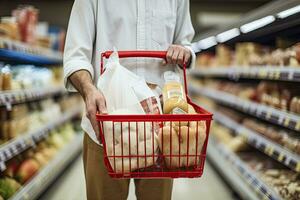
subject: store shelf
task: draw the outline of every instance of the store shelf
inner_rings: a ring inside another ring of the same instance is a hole
[[[72,160],[81,152],[82,146],[82,135],[79,135],[75,137],[73,141],[68,144],[49,164],[43,169],[27,184],[16,193],[11,199],[12,200],[30,200],[37,199],[42,192],[58,177]]]
[[[207,69],[197,69],[190,71],[191,74],[196,76],[205,77],[228,78],[228,79],[237,81],[240,79],[248,79],[269,80],[283,81],[296,82],[300,82],[300,68],[286,67],[275,67],[269,66],[265,67],[261,66],[254,67],[254,66],[250,67],[236,66],[232,67],[218,67]]]
[[[8,39],[0,38],[0,59],[1,61],[5,61],[11,63],[33,64],[38,65],[52,65],[61,64],[62,62],[62,53],[53,51],[52,50],[40,47],[34,47],[17,41],[13,41]]]
[[[257,196],[249,185],[245,183],[245,182],[239,174],[232,168],[232,164],[231,164],[220,154],[216,148],[215,143],[210,138],[210,145],[208,145],[208,149],[207,154],[209,160],[217,169],[230,185],[238,194],[241,198],[241,199],[254,200],[260,200],[260,197]]]
[[[218,102],[226,105],[256,117],[270,122],[299,132],[300,130],[300,117],[299,115],[282,111],[269,106],[264,105],[252,102],[238,97],[225,92],[220,91],[212,89],[198,88],[195,86],[190,86],[190,92],[205,96],[214,100]]]
[[[43,88],[31,89],[19,90],[5,91],[1,91],[0,96],[0,106],[9,106],[13,104],[21,103],[34,100],[43,98],[54,95],[66,93],[66,90],[62,87],[53,87],[51,88]]]
[[[222,114],[217,112],[213,112],[214,114],[215,120],[227,127],[231,129],[235,132],[235,134],[241,135],[246,138],[248,144],[249,144],[262,152],[288,167],[293,170],[297,172],[300,172],[300,156],[297,154],[290,151],[286,149],[280,145],[270,140],[258,133],[239,124],[228,117]]]
[[[81,110],[82,109],[78,108],[74,110],[65,114],[60,117],[56,117],[53,121],[40,128],[36,130],[17,137],[17,138],[10,141],[0,146],[0,170],[3,171],[6,169],[5,163],[12,158],[17,155],[31,147],[37,146],[36,145],[36,143],[47,137],[51,130],[56,127],[68,121],[79,114],[80,114]]]
[[[220,157],[222,156],[224,161],[229,163],[232,165],[227,168],[223,167],[224,172],[225,171],[229,171],[227,170],[230,169],[234,168],[253,189],[260,197],[257,199],[272,200],[282,200],[282,198],[271,188],[262,181],[257,173],[247,166],[247,164],[242,161],[238,156],[227,148],[222,144],[218,143],[211,138],[210,141],[208,152],[213,152],[209,155],[214,156],[219,155]],[[237,190],[239,190],[245,184],[241,183],[239,184],[241,185],[237,186]],[[247,195],[250,196],[250,192],[249,194],[244,194],[243,196]],[[254,197],[250,198],[251,197],[247,198],[244,199],[251,199]],[[238,177],[234,177],[234,179],[238,179]],[[216,162],[221,162],[217,160],[216,160]]]

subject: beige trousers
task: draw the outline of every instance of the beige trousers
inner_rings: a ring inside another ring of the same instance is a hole
[[[103,157],[103,148],[98,145],[86,134],[85,133],[84,139],[84,143],[83,158],[85,175],[87,195],[87,200],[126,200],[128,195],[129,187],[129,179],[114,179],[110,178],[105,167]],[[173,181],[170,179],[155,179],[151,180],[147,179],[135,179],[134,181],[136,189],[135,193],[136,193],[137,200],[171,200]]]

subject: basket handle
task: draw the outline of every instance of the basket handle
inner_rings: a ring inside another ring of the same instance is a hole
[[[119,58],[123,58],[138,57],[157,58],[165,59],[166,61],[167,51],[118,51]],[[100,73],[103,74],[104,70],[104,61],[103,63],[104,58],[108,59],[113,52],[114,51],[107,51],[101,54],[101,69]],[[184,87],[186,95],[188,95],[188,91],[186,73],[186,63],[184,63],[183,66],[184,85]]]

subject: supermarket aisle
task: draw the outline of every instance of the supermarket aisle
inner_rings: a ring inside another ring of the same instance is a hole
[[[173,200],[180,200],[184,199],[195,200],[201,199],[210,200],[231,200],[233,199],[231,190],[223,182],[213,169],[207,161],[204,175],[202,179],[196,179],[192,180],[184,179],[180,179],[175,181],[173,192]],[[65,174],[58,179],[45,193],[40,199],[43,200],[85,200],[85,191],[84,182],[83,167],[81,157],[77,157],[79,158],[66,170]],[[134,189],[134,185],[132,181],[131,183],[130,190],[128,200],[135,200]]]
[[[82,156],[80,156],[65,170],[64,174],[57,179],[40,198],[42,200],[85,200],[86,196],[85,191],[85,187],[84,183],[85,181],[83,173],[83,169]]]

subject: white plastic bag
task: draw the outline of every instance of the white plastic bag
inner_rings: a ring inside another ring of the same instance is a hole
[[[154,165],[157,159],[158,147],[156,139],[156,135],[157,125],[153,125],[149,122],[143,123],[145,122],[122,122],[104,122],[104,132],[107,154],[108,154],[110,163],[114,171],[126,173],[141,168],[145,168]],[[160,114],[161,112],[160,105],[151,89],[146,84],[145,80],[120,65],[117,52],[114,52],[110,57],[105,67],[105,72],[100,77],[98,83],[98,87],[103,93],[105,97],[108,113],[112,115],[153,114]]]

